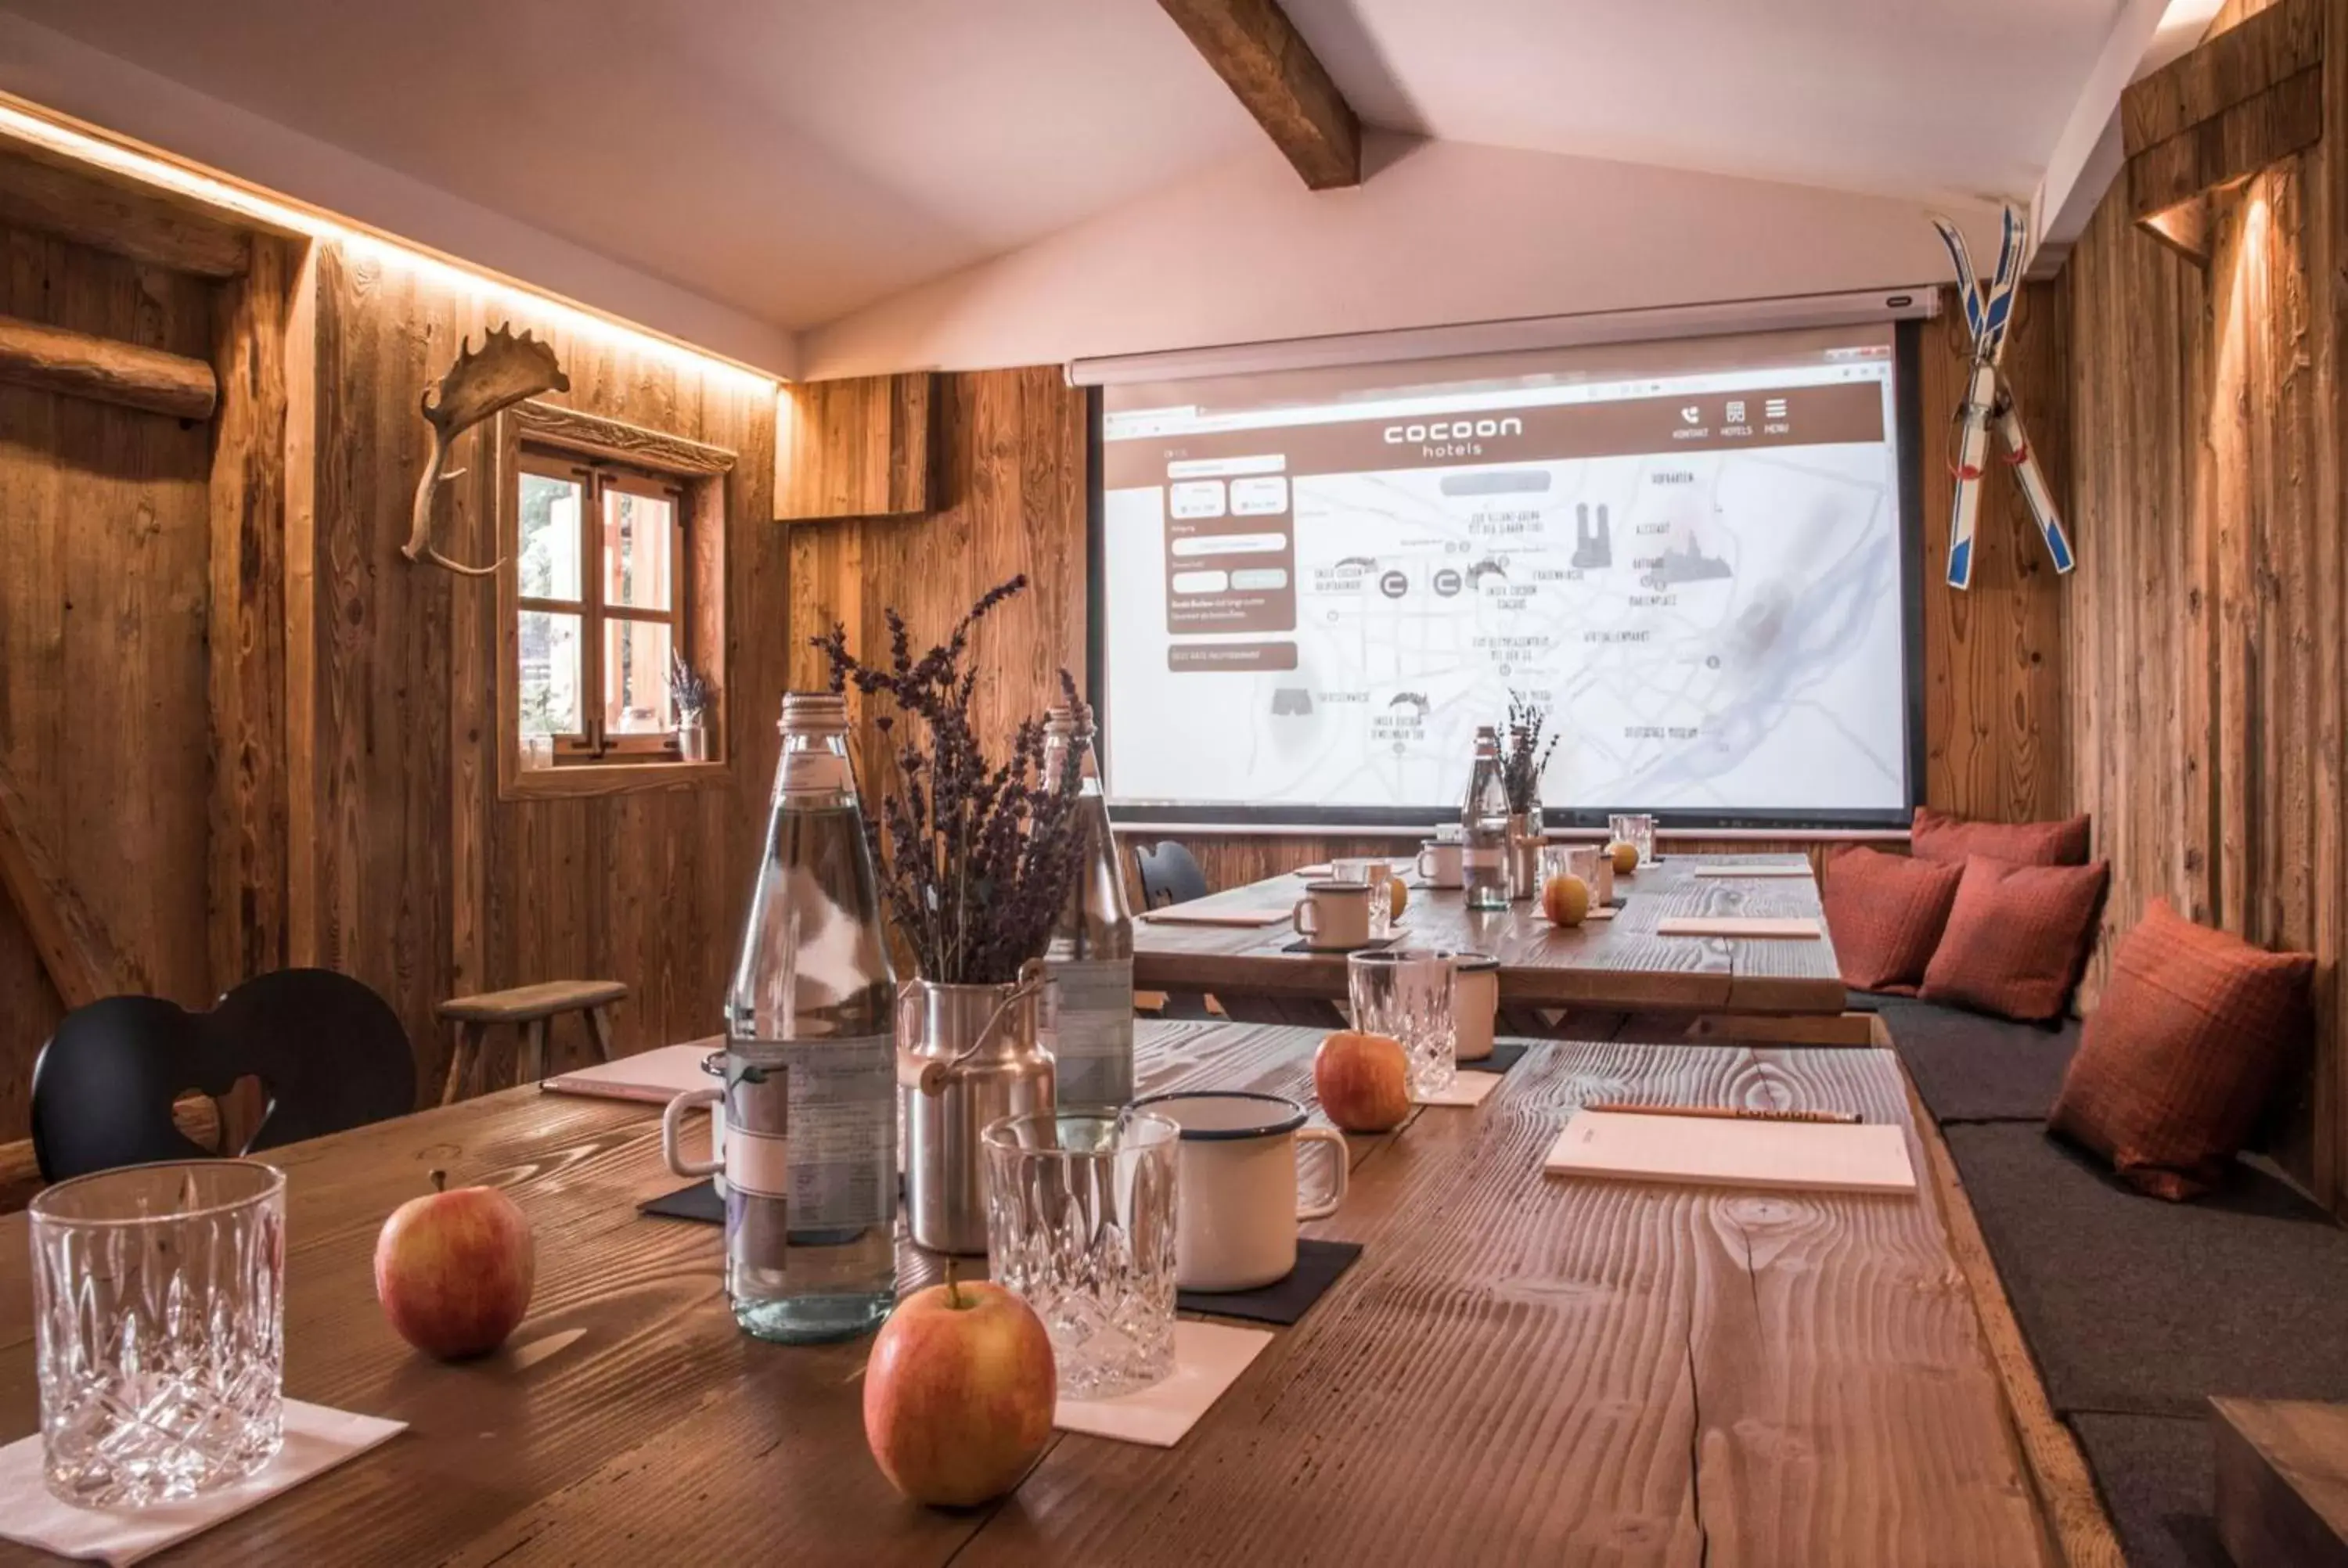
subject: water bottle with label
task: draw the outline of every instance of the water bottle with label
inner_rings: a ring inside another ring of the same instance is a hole
[[[1477,728],[1471,775],[1462,810],[1462,876],[1466,906],[1472,909],[1506,909],[1509,905],[1508,863],[1509,804],[1496,726],[1486,725]]]
[[[894,976],[882,928],[879,889],[848,748],[846,702],[838,694],[791,692],[784,698],[780,757],[762,861],[726,1001],[727,1292],[738,1324],[756,1337],[805,1343],[854,1337],[878,1326],[894,1305],[896,1283],[894,1229],[897,1204]]]
[[[1056,1097],[1061,1105],[1123,1105],[1134,1096],[1133,927],[1130,909],[1106,805],[1095,750],[1095,723],[1091,706],[1055,706],[1047,712],[1044,759],[1045,779],[1056,784],[1073,748],[1082,781],[1076,815],[1086,838],[1086,860],[1045,951],[1047,975],[1054,984],[1047,997],[1045,1030],[1051,1040],[1056,1071]]]

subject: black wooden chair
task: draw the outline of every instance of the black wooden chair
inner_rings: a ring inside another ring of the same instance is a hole
[[[1146,908],[1154,909],[1206,897],[1209,892],[1203,872],[1189,851],[1177,841],[1161,841],[1154,846],[1136,846],[1137,867]],[[1168,992],[1164,1005],[1155,1016],[1167,1019],[1203,1020],[1219,1016],[1204,992]]]
[[[67,1013],[36,1061],[32,1087],[32,1139],[42,1177],[51,1182],[124,1164],[252,1153],[408,1113],[416,1108],[416,1068],[407,1036],[391,1008],[364,983],[335,971],[299,968],[262,976],[231,989],[209,1012],[191,1013],[167,1000],[140,995],[105,999]],[[259,1081],[266,1110],[249,1138],[237,1150],[207,1150],[174,1123],[172,1102],[190,1090],[220,1099],[248,1075]]]
[[[1209,892],[1203,873],[1192,855],[1176,841],[1161,841],[1154,847],[1138,846],[1135,853],[1146,907],[1154,909],[1204,897]]]

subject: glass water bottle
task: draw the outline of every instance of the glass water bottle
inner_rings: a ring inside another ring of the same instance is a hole
[[[763,856],[726,1002],[727,1219],[726,1286],[737,1324],[758,1338],[803,1343],[854,1337],[881,1323],[896,1299],[894,1230],[897,1199],[893,972],[883,932],[879,891],[849,751],[845,699],[831,693],[788,692],[783,702],[781,753]]]
[[[1486,725],[1477,728],[1470,779],[1462,810],[1462,876],[1466,907],[1474,909],[1506,909],[1510,902],[1507,862],[1509,831],[1509,804],[1496,727]]]
[[[1056,1058],[1057,1102],[1064,1105],[1123,1105],[1134,1092],[1133,922],[1096,758],[1094,714],[1089,704],[1054,706],[1046,716],[1044,763],[1046,787],[1056,786],[1073,748],[1082,782],[1075,812],[1086,841],[1084,864],[1045,950],[1046,971],[1053,983],[1044,1023]]]

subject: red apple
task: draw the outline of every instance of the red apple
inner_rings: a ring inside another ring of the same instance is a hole
[[[1328,1035],[1317,1050],[1314,1061],[1314,1091],[1322,1108],[1334,1124],[1347,1132],[1381,1132],[1401,1124],[1410,1107],[1408,1059],[1402,1044],[1391,1036],[1341,1030]]]
[[[868,1444],[883,1474],[908,1499],[932,1505],[967,1507],[997,1498],[1015,1486],[1050,1439],[1056,1399],[1056,1373],[1053,1349],[1044,1325],[1023,1299],[992,1282],[962,1283],[947,1281],[901,1300],[877,1337],[864,1378],[863,1414]]]
[[[378,1299],[391,1326],[413,1347],[444,1359],[480,1355],[499,1347],[525,1315],[531,1296],[536,1266],[530,1223],[504,1193],[480,1185],[445,1190],[445,1173],[434,1171],[435,1193],[409,1200],[392,1214],[380,1233],[373,1264]]]

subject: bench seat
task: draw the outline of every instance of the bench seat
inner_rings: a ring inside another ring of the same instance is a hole
[[[1879,1014],[1925,1109],[1938,1127],[2054,1414],[2072,1431],[2130,1563],[2151,1568],[2218,1568],[2228,1561],[2216,1542],[2211,1395],[2348,1401],[2348,1337],[2335,1327],[2348,1293],[2348,1230],[2260,1159],[2241,1160],[2223,1191],[2197,1202],[2175,1204],[2136,1193],[2089,1155],[2046,1134],[2044,1122],[2079,1038],[2076,1020],[2054,1029],[2013,1023],[1908,999],[1852,992],[1851,1006]]]

